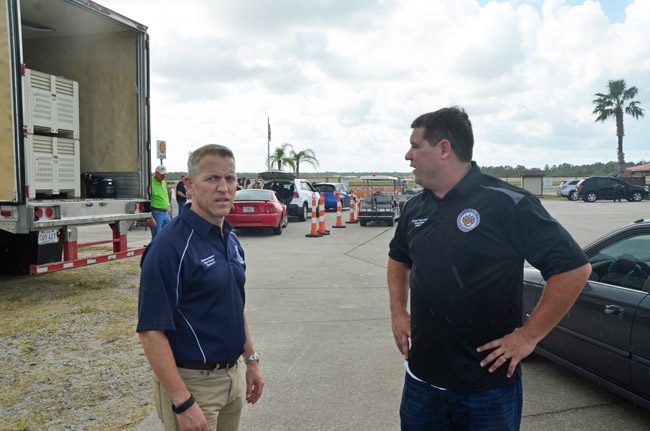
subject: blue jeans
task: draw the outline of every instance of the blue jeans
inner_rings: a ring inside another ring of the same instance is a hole
[[[437,389],[426,383],[420,382],[406,374],[405,382],[400,410],[401,426],[401,431],[449,431],[453,430],[464,431],[518,431],[520,426],[523,400],[521,378],[510,386],[479,392],[467,392]]]
[[[171,222],[171,217],[167,211],[161,211],[152,209],[152,215],[156,222],[156,227],[151,229],[152,240],[155,238],[156,234],[162,230],[165,226]]]

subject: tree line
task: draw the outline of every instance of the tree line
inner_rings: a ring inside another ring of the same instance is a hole
[[[536,172],[551,177],[572,177],[607,176],[618,175],[619,169],[619,162],[615,161],[611,161],[606,163],[599,162],[591,164],[579,165],[574,165],[566,163],[555,165],[547,165],[542,169],[537,168],[529,169],[522,165],[512,166],[481,166],[481,171],[490,175],[503,178],[508,177],[517,177],[526,174]],[[641,165],[648,162],[642,160],[638,163],[626,162],[623,165],[624,168]]]

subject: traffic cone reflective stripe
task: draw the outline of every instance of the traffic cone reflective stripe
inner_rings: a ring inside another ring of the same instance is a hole
[[[311,229],[309,233],[304,236],[309,237],[321,237],[322,235],[318,233],[318,221],[316,212],[317,204],[316,197],[315,193],[312,193],[311,216],[310,225],[311,223]]]

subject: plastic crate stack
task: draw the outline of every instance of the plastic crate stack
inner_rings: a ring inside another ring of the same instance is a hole
[[[29,193],[29,198],[35,198],[37,193],[49,196],[81,197],[80,175],[79,134],[79,101],[78,82],[26,68],[23,84],[24,104],[24,118],[27,135],[25,139],[26,174]]]

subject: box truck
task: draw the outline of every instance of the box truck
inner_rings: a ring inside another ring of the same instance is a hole
[[[127,230],[133,224],[150,217],[150,171],[149,60],[148,34],[145,26],[89,0],[0,0],[0,271],[7,273],[41,273],[141,254],[143,249],[127,249]],[[78,254],[77,227],[92,224],[106,224],[113,253],[81,259]]]

